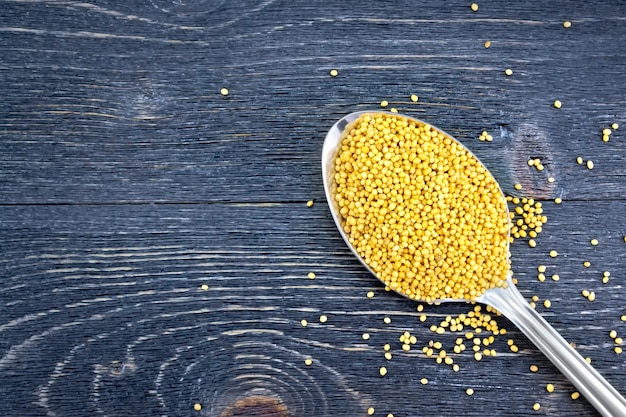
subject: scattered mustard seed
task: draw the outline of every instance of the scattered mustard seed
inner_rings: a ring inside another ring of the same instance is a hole
[[[514,189],[516,190],[520,190],[522,189],[522,185],[520,183],[516,183],[515,185],[514,183]]]
[[[472,388],[468,388],[466,389],[466,393],[468,396],[472,396],[474,394],[474,390]]]
[[[302,327],[306,327],[308,324],[307,320],[303,319],[302,321],[301,319],[301,323]]]
[[[376,294],[372,291],[370,291],[366,294],[367,296],[367,298],[373,298],[375,295]]]
[[[586,163],[587,168],[590,170],[592,170],[594,168],[594,164],[593,161],[589,160]]]
[[[313,200],[309,200],[309,202],[308,200],[306,204],[308,208],[312,207],[314,205],[314,201]]]
[[[564,21],[563,23],[563,27],[566,28],[570,28],[571,26],[571,22],[569,21]]]
[[[484,47],[488,49],[489,47],[490,49],[491,43],[490,41],[486,41],[484,44]]]
[[[583,164],[584,161],[582,157],[578,156],[580,157],[577,157],[576,162],[579,164]]]
[[[230,95],[229,94],[229,90],[226,88],[222,88],[220,91],[221,95],[226,96]]]
[[[338,74],[338,70],[334,69],[332,69],[330,70],[330,74],[332,77],[336,77]]]
[[[620,346],[616,346],[614,349],[614,352],[619,355],[620,354],[624,351],[622,349]]]
[[[427,378],[423,378],[420,380],[421,384],[425,385],[429,383],[427,382],[429,382]]]
[[[309,272],[307,276],[308,276],[309,279],[314,279],[316,278],[316,274],[313,272]]]
[[[613,130],[617,130],[619,127],[620,126],[616,123],[613,123],[611,126]]]
[[[562,104],[559,100],[555,100],[553,104],[556,109],[560,109],[562,105]]]
[[[202,284],[201,287],[202,290],[207,291],[209,288],[210,287],[206,284]]]
[[[325,315],[321,315],[319,318],[319,321],[322,323],[326,323],[328,319],[329,318]]]
[[[391,322],[391,318],[389,317],[384,317],[383,321],[384,321],[385,324],[390,324]]]
[[[538,411],[540,408],[540,404],[538,403],[534,403],[532,407],[534,409],[532,410]]]
[[[595,246],[599,244],[597,243],[599,243],[597,239],[593,239],[590,241],[591,245]]]
[[[413,102],[417,102],[418,100],[418,96],[414,94],[413,93],[410,97],[411,101]]]
[[[576,400],[580,397],[580,393],[576,391],[572,393],[570,397],[571,397],[572,400]]]
[[[560,277],[558,274],[553,274],[551,277],[552,280],[555,281],[559,281]]]
[[[546,267],[545,265],[541,265],[537,267],[538,271],[538,272],[542,273],[546,272]]]
[[[544,307],[546,308],[550,308],[551,306],[551,301],[547,299],[544,302]]]
[[[477,10],[478,12],[479,7],[477,3],[472,3],[470,7],[472,11],[476,12]]]
[[[584,263],[583,261],[583,266],[587,268],[591,266],[591,263],[589,261],[585,261]]]
[[[532,239],[531,238],[528,242],[528,245],[532,248],[536,247],[536,241]]]
[[[553,258],[557,257],[558,256],[558,252],[556,250],[552,250],[549,252],[549,256]]]
[[[368,416],[369,415],[373,415],[375,412],[375,411],[374,407],[369,407],[367,411]]]
[[[199,403],[195,403],[193,407],[195,411],[201,411],[202,409],[202,405]]]
[[[534,373],[536,373],[538,371],[538,367],[535,365],[531,365],[530,367],[530,371]]]
[[[554,390],[554,385],[550,383],[549,382],[546,386],[546,391],[550,393],[552,393]]]
[[[362,339],[365,340],[369,340],[370,336],[370,334],[368,333],[363,333],[362,335]]]
[[[384,377],[387,373],[387,371],[386,367],[380,367],[379,371],[380,375]]]
[[[389,352],[385,352],[384,356],[386,360],[391,360],[392,358],[392,354]]]
[[[546,180],[550,183],[554,183],[555,182],[555,178],[554,177],[550,177]]]
[[[380,106],[384,108],[388,106],[389,102],[388,104],[388,101],[384,100],[382,102],[381,100]]]
[[[620,345],[623,343],[623,339],[621,337],[617,337],[614,339],[614,343]]]
[[[306,366],[308,366],[312,365],[312,360],[313,359],[307,358],[304,362]]]
[[[558,197],[554,199],[555,204],[560,204],[562,203],[562,199]]]
[[[511,76],[513,73],[512,69],[508,68],[505,70],[505,74],[508,76]]]

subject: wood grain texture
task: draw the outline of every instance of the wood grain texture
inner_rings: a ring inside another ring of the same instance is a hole
[[[434,335],[428,328],[447,316],[469,311],[470,305],[425,306],[426,322],[420,322],[415,303],[386,292],[355,260],[338,235],[324,201],[319,161],[323,136],[336,119],[353,111],[379,108],[380,101],[436,125],[460,139],[486,163],[509,194],[517,181],[524,186],[520,193],[542,200],[549,219],[533,250],[520,240],[512,245],[512,267],[525,297],[540,296],[537,309],[622,393],[626,393],[626,356],[614,354],[609,328],[625,337],[626,215],[626,71],[626,9],[623,3],[537,2],[480,2],[476,14],[463,2],[382,2],[366,7],[355,2],[155,0],[140,2],[0,1],[0,380],[0,416],[148,415],[173,416],[283,415],[296,416],[364,416],[372,406],[376,416],[597,415],[585,399],[571,400],[572,385],[502,316],[496,320],[509,332],[494,341],[498,356],[475,362],[469,351],[455,356],[459,373],[424,356],[420,347],[439,339],[450,352],[459,334]],[[404,353],[397,338],[406,330],[417,336],[418,345]],[[542,263],[561,280],[538,282],[536,267]],[[525,163],[530,158],[541,157],[546,169],[540,173]],[[601,131],[616,122],[622,125],[604,144]],[[575,163],[578,156],[595,161],[593,171]],[[593,304],[579,294],[583,288],[597,292]],[[495,137],[491,144],[476,140],[484,129]],[[383,344],[390,343],[393,360],[383,358]],[[521,348],[517,354],[507,348],[509,337]],[[612,273],[608,284],[601,283],[604,270]],[[553,394],[545,392],[547,382],[556,385]],[[383,379],[377,372],[382,365],[389,371]],[[558,110],[551,105],[558,98],[564,105]]]

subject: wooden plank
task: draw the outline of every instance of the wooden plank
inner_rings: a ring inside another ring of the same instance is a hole
[[[476,362],[469,351],[453,356],[461,368],[458,373],[425,357],[420,348],[430,340],[441,341],[450,352],[459,334],[434,335],[428,328],[448,316],[467,312],[472,306],[452,304],[424,307],[428,320],[421,324],[415,303],[387,292],[355,260],[341,240],[322,201],[310,208],[303,204],[126,205],[5,207],[0,221],[2,274],[0,340],[0,392],[10,410],[30,404],[24,416],[52,412],[62,415],[79,412],[118,414],[148,410],[151,414],[190,415],[193,404],[200,401],[215,416],[250,386],[279,395],[295,415],[363,415],[370,405],[384,415],[449,415],[461,410],[467,415],[504,414],[533,415],[532,403],[539,402],[554,415],[596,415],[584,400],[573,401],[568,397],[574,389],[504,317],[497,320],[508,332],[493,343],[499,356]],[[623,393],[626,389],[624,360],[613,352],[607,329],[614,328],[624,335],[623,274],[626,268],[623,236],[626,232],[611,221],[593,223],[593,219],[614,217],[622,202],[570,202],[544,205],[550,219],[533,250],[520,240],[512,248],[514,270],[524,295],[551,299],[551,309],[537,308],[568,339]],[[403,352],[397,338],[408,330],[419,340],[411,352]],[[560,274],[560,281],[537,282],[536,266],[547,265],[546,275]],[[582,289],[594,290],[598,297],[592,304],[580,295]],[[381,345],[390,343],[394,359],[385,361]],[[521,349],[514,355],[506,345],[510,337]],[[613,272],[608,284],[600,282],[604,270]],[[548,396],[543,386],[553,382],[556,391]],[[383,380],[378,374],[381,365],[390,371]],[[528,370],[532,363],[541,367],[536,375]],[[476,391],[471,398],[463,392],[470,386]],[[588,239],[597,238],[601,244],[592,248]],[[554,248],[560,255],[553,259],[546,254]],[[319,323],[319,315],[328,315],[327,323]],[[307,277],[308,271],[318,274],[314,281]],[[67,386],[76,387],[70,400]],[[589,269],[582,266],[584,259],[591,262]],[[372,336],[364,342],[363,332]]]
[[[561,25],[563,12],[548,7],[530,11],[492,5],[476,14],[457,4],[453,15],[438,6],[401,16],[386,7],[370,16],[347,10],[338,17],[331,8],[301,10],[294,23],[283,25],[275,17],[259,21],[252,12],[231,23],[223,34],[218,29],[221,14],[204,14],[199,29],[180,29],[179,14],[136,3],[137,19],[117,10],[69,2],[31,10],[31,3],[8,2],[2,22],[3,100],[0,105],[2,142],[0,149],[0,192],[3,202],[12,204],[146,202],[301,201],[320,188],[319,155],[324,134],[336,119],[354,110],[376,109],[380,100],[443,128],[472,146],[489,165],[502,164],[504,183],[522,180],[528,157],[543,157],[548,173],[559,180],[552,187],[537,178],[536,190],[545,196],[564,195],[573,199],[609,199],[625,195],[624,136],[618,129],[610,143],[602,143],[600,130],[625,119],[626,97],[620,88],[626,81],[620,62],[626,57],[626,36],[614,5],[577,8],[574,26],[566,31]],[[595,170],[589,174],[573,163],[577,156],[597,161]],[[483,129],[493,134],[496,146],[474,143]],[[338,68],[341,74],[334,79],[327,74],[330,68]],[[232,93],[225,99],[218,92],[225,85]],[[408,99],[413,92],[421,96],[417,105]],[[564,103],[559,111],[551,106],[556,98]],[[483,41],[491,38],[493,47],[485,50]],[[502,72],[509,67],[515,71],[509,78]]]

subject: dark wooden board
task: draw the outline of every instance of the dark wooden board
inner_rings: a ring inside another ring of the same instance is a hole
[[[461,303],[424,307],[428,320],[421,324],[415,303],[388,292],[351,256],[337,232],[324,201],[319,161],[323,137],[335,120],[352,111],[380,108],[379,101],[436,125],[460,139],[486,163],[506,191],[543,200],[548,221],[533,250],[520,240],[511,247],[513,268],[524,296],[552,300],[552,308],[536,307],[621,392],[626,394],[626,356],[614,354],[610,328],[624,338],[626,255],[626,89],[626,5],[622,2],[481,2],[475,14],[466,2],[380,2],[374,5],[340,2],[241,1],[56,2],[0,1],[0,391],[0,416],[147,415],[180,416],[219,416],[238,399],[258,395],[281,399],[292,416],[363,416],[371,405],[377,416],[598,415],[584,399],[570,400],[573,387],[505,317],[497,320],[509,333],[496,339],[497,357],[475,362],[468,351],[458,357],[459,373],[424,357],[418,348],[435,339],[451,347],[457,334],[433,335],[428,326],[472,308]],[[417,336],[418,346],[406,354],[397,339],[406,330]],[[537,282],[537,267],[542,264],[562,279]],[[615,122],[622,125],[605,144],[600,131]],[[541,157],[546,167],[542,173],[526,165],[527,158]],[[578,156],[595,161],[593,171],[575,163]],[[491,144],[476,140],[484,129],[495,137]],[[390,342],[394,357],[387,363],[381,347]],[[583,288],[596,291],[593,304],[580,295]],[[507,349],[509,337],[521,348],[517,354]],[[611,281],[602,285],[602,272],[611,271]],[[378,367],[387,366],[389,374],[381,379]],[[556,385],[553,394],[545,392],[547,382]],[[558,98],[564,105],[558,110],[551,105]]]

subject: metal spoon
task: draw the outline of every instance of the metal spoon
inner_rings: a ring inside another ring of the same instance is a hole
[[[520,329],[560,370],[598,411],[604,416],[621,417],[626,416],[626,399],[591,366],[583,358],[550,324],[529,305],[514,285],[510,271],[506,278],[508,284],[507,288],[495,288],[488,290],[474,300],[492,306],[498,310]],[[348,246],[355,255],[372,274],[376,275],[360,256],[349,240],[342,227],[343,220],[335,199],[334,167],[337,151],[343,138],[343,133],[349,125],[364,114],[387,114],[397,116],[397,114],[378,111],[363,111],[349,114],[338,121],[329,131],[325,139],[322,152],[322,169],[325,192],[332,216],[341,235]],[[436,302],[457,301],[467,302],[467,300],[444,299]],[[426,124],[418,119],[401,116],[419,123]],[[445,135],[455,140],[451,135],[437,129]]]

